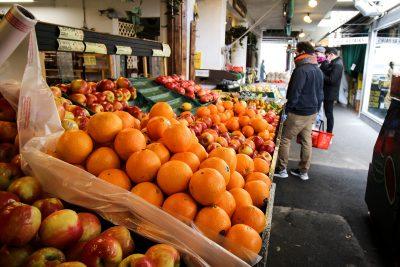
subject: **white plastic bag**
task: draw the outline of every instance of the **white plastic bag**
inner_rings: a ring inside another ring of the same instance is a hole
[[[30,165],[24,170],[39,178],[44,190],[68,202],[96,211],[104,217],[116,224],[126,226],[130,229],[154,241],[173,245],[190,259],[191,265],[198,266],[248,266],[248,264],[201,234],[195,229],[188,226],[162,210],[150,204],[128,191],[108,183],[77,167],[50,156],[44,152],[55,150],[56,142],[63,132],[52,93],[41,75],[38,50],[36,40],[36,34],[32,32],[29,40],[27,64],[23,76],[20,92],[18,107],[18,125],[22,158]],[[249,263],[254,264],[260,260],[259,256],[249,252]],[[0,90],[2,93],[7,90],[7,86],[2,86]],[[25,53],[22,49],[16,53]],[[12,83],[18,86],[18,80]]]

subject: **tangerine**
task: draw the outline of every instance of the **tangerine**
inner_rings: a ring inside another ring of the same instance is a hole
[[[199,107],[196,112],[196,116],[199,117],[209,117],[211,113],[209,109],[207,107],[203,106],[201,107]]]
[[[216,157],[210,157],[204,161],[200,164],[199,169],[210,168],[217,170],[223,177],[225,181],[225,185],[227,185],[229,183],[230,177],[230,170],[229,166],[223,159]]]
[[[237,154],[237,162],[236,171],[238,171],[241,175],[245,177],[246,176],[250,173],[254,171],[254,163],[252,158],[245,154]]]
[[[234,188],[243,188],[245,184],[245,181],[243,177],[239,172],[235,171],[231,171],[231,175],[230,180],[227,186],[227,190],[230,190]]]
[[[241,188],[234,188],[229,191],[232,194],[235,199],[236,204],[236,208],[243,206],[253,205],[252,197],[251,196],[245,189]]]
[[[66,131],[62,134],[57,143],[55,153],[65,161],[72,164],[80,164],[85,161],[85,160],[89,155],[92,151],[93,147],[93,142],[89,135],[85,132],[81,130],[69,130],[71,131]]]
[[[240,258],[249,262],[253,261],[254,257],[250,255],[245,251],[243,251],[243,247],[244,248],[251,251],[255,254],[258,254],[261,249],[262,245],[262,240],[259,234],[251,227],[244,224],[236,224],[230,228],[226,236],[226,241],[224,247]]]
[[[148,122],[146,126],[147,130],[147,133],[151,140],[156,141],[162,137],[166,129],[171,126],[171,123],[167,118],[159,116],[156,116],[151,118]]]
[[[89,120],[87,127],[87,132],[96,142],[101,143],[105,143],[113,141],[116,135],[121,131],[123,127],[123,123],[119,116],[111,112],[101,112],[93,115]]]
[[[146,148],[151,150],[156,153],[160,160],[162,165],[163,164],[170,160],[170,153],[166,147],[161,143],[152,143],[148,145],[147,146]]]
[[[98,176],[101,179],[115,185],[120,187],[126,190],[130,190],[131,186],[131,182],[129,178],[126,173],[122,170],[118,169],[109,169],[101,172]]]
[[[184,152],[188,151],[191,146],[193,142],[193,137],[191,132],[188,127],[185,126],[181,124],[173,124],[173,125],[164,131],[164,134],[162,139],[161,139],[163,144],[166,145],[169,150],[174,153]]]
[[[242,132],[246,138],[248,138],[254,135],[254,130],[251,126],[247,125],[248,126],[245,126],[242,128]]]
[[[248,182],[258,180],[262,181],[268,185],[270,186],[271,185],[271,181],[269,177],[265,174],[260,172],[253,172],[246,176],[246,182]]]
[[[128,128],[119,132],[116,137],[114,141],[114,148],[117,153],[123,160],[127,160],[133,153],[141,150],[146,148],[146,139],[142,132],[140,130],[132,128]]]
[[[253,202],[254,206],[261,208],[261,207],[265,205],[268,200],[270,193],[270,185],[268,185],[264,182],[260,180],[256,180],[252,181],[246,182],[244,189],[249,193]]]
[[[222,147],[218,147],[210,152],[209,156],[210,158],[215,157],[223,159],[228,165],[231,171],[234,171],[236,168],[237,162],[236,153],[234,149],[232,148]]]
[[[236,204],[235,200],[233,196],[229,191],[225,191],[215,205],[221,208],[227,213],[230,218],[234,212],[236,208]]]
[[[198,157],[194,153],[190,152],[180,152],[182,153],[177,153],[172,156],[171,159],[172,160],[176,160],[181,161],[187,164],[191,169],[193,173],[197,171],[199,168],[200,162]]]
[[[197,213],[197,205],[193,198],[189,195],[185,193],[176,193],[166,198],[163,204],[162,209],[182,221],[187,222],[193,221]]]
[[[177,160],[172,160],[162,165],[158,171],[157,178],[157,184],[165,194],[170,195],[176,193],[186,191],[190,178],[193,174],[191,168],[185,163],[181,161]]]
[[[133,182],[138,183],[150,181],[156,176],[157,172],[161,166],[161,162],[159,158],[156,153],[148,149],[144,149],[136,152],[131,155],[126,163],[126,171],[128,175]]]
[[[200,143],[196,142],[197,143],[193,143],[191,147],[190,147],[188,151],[194,153],[198,158],[200,162],[204,161],[208,156],[208,154],[205,149]]]
[[[94,151],[90,154],[86,161],[86,170],[92,174],[96,176],[100,174],[103,171],[109,169],[119,169],[120,167],[120,160],[118,156],[113,149],[112,149],[108,147],[100,147]]]
[[[203,205],[208,205],[215,204],[219,199],[222,193],[226,190],[225,181],[223,177],[217,170],[209,168],[205,168],[199,170],[193,174],[190,180],[189,185],[189,190],[193,198],[198,202]]]
[[[162,193],[158,186],[153,183],[149,182],[141,182],[143,183],[139,183],[131,189],[131,192],[136,195],[140,197],[146,201],[156,206],[161,208],[162,204],[163,204],[164,198]]]
[[[254,165],[254,171],[256,172],[260,172],[266,174],[268,174],[270,170],[270,164],[266,161],[260,158],[255,158],[253,159]]]
[[[123,123],[122,129],[129,128],[137,128],[134,126],[137,126],[137,122],[135,121],[139,121],[137,119],[127,112],[118,110],[119,111],[114,111],[114,115],[115,113],[122,121],[122,125]],[[140,125],[140,122],[139,123]]]
[[[269,124],[268,123],[265,119],[261,118],[253,118],[251,121],[251,126],[254,128],[255,132],[259,133],[264,131],[268,129]]]
[[[237,117],[232,117],[225,123],[228,130],[232,132],[233,131],[240,129],[240,126],[239,121]]]
[[[265,215],[260,209],[256,207],[251,205],[252,206],[242,206],[237,208],[234,213],[232,217],[232,224],[236,225],[237,224],[243,224],[247,225],[251,227],[259,233],[263,232],[266,226],[266,219]]]
[[[200,210],[197,215],[194,222],[195,224],[203,234],[215,242],[219,239],[219,235],[225,235],[231,226],[231,222],[229,217],[227,213],[223,209],[219,207],[214,205],[215,206],[205,207]]]
[[[156,102],[158,103],[154,104],[150,110],[149,114],[149,118],[152,118],[156,116],[162,116],[168,119],[174,118],[174,112],[171,106],[166,102]]]
[[[238,120],[239,118],[239,122],[241,128],[242,127],[249,125],[251,120],[250,117],[249,117],[245,115],[241,115],[243,116],[239,116]]]

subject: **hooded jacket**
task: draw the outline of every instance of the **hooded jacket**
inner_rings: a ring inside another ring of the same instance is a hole
[[[324,74],[324,99],[330,101],[337,100],[339,95],[339,91],[343,72],[343,63],[340,57],[337,57],[337,58],[333,60],[328,64],[322,68],[321,66],[321,68]]]
[[[315,114],[320,110],[323,99],[324,98],[323,93],[324,77],[322,72],[318,66],[316,55],[302,54],[295,58],[295,62],[296,66],[293,72],[288,86],[287,97],[286,112],[288,112],[303,116],[307,116]]]

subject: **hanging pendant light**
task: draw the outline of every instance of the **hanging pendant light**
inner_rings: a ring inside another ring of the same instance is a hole
[[[300,38],[304,38],[306,34],[304,33],[303,29],[302,29],[298,36]]]
[[[310,13],[307,13],[307,15],[305,15],[303,19],[304,21],[305,22],[309,24],[312,23],[312,20],[310,16]]]
[[[308,2],[308,6],[312,8],[315,8],[318,4],[317,0],[309,0]]]

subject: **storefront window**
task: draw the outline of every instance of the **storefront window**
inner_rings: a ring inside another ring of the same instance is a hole
[[[371,71],[372,71],[372,78],[370,94],[368,105],[368,112],[380,120],[384,119],[390,104],[390,87],[393,73],[398,73],[400,68],[400,57],[398,53],[400,50],[400,24],[397,24],[389,28],[378,31],[376,44],[374,53],[375,53]]]

